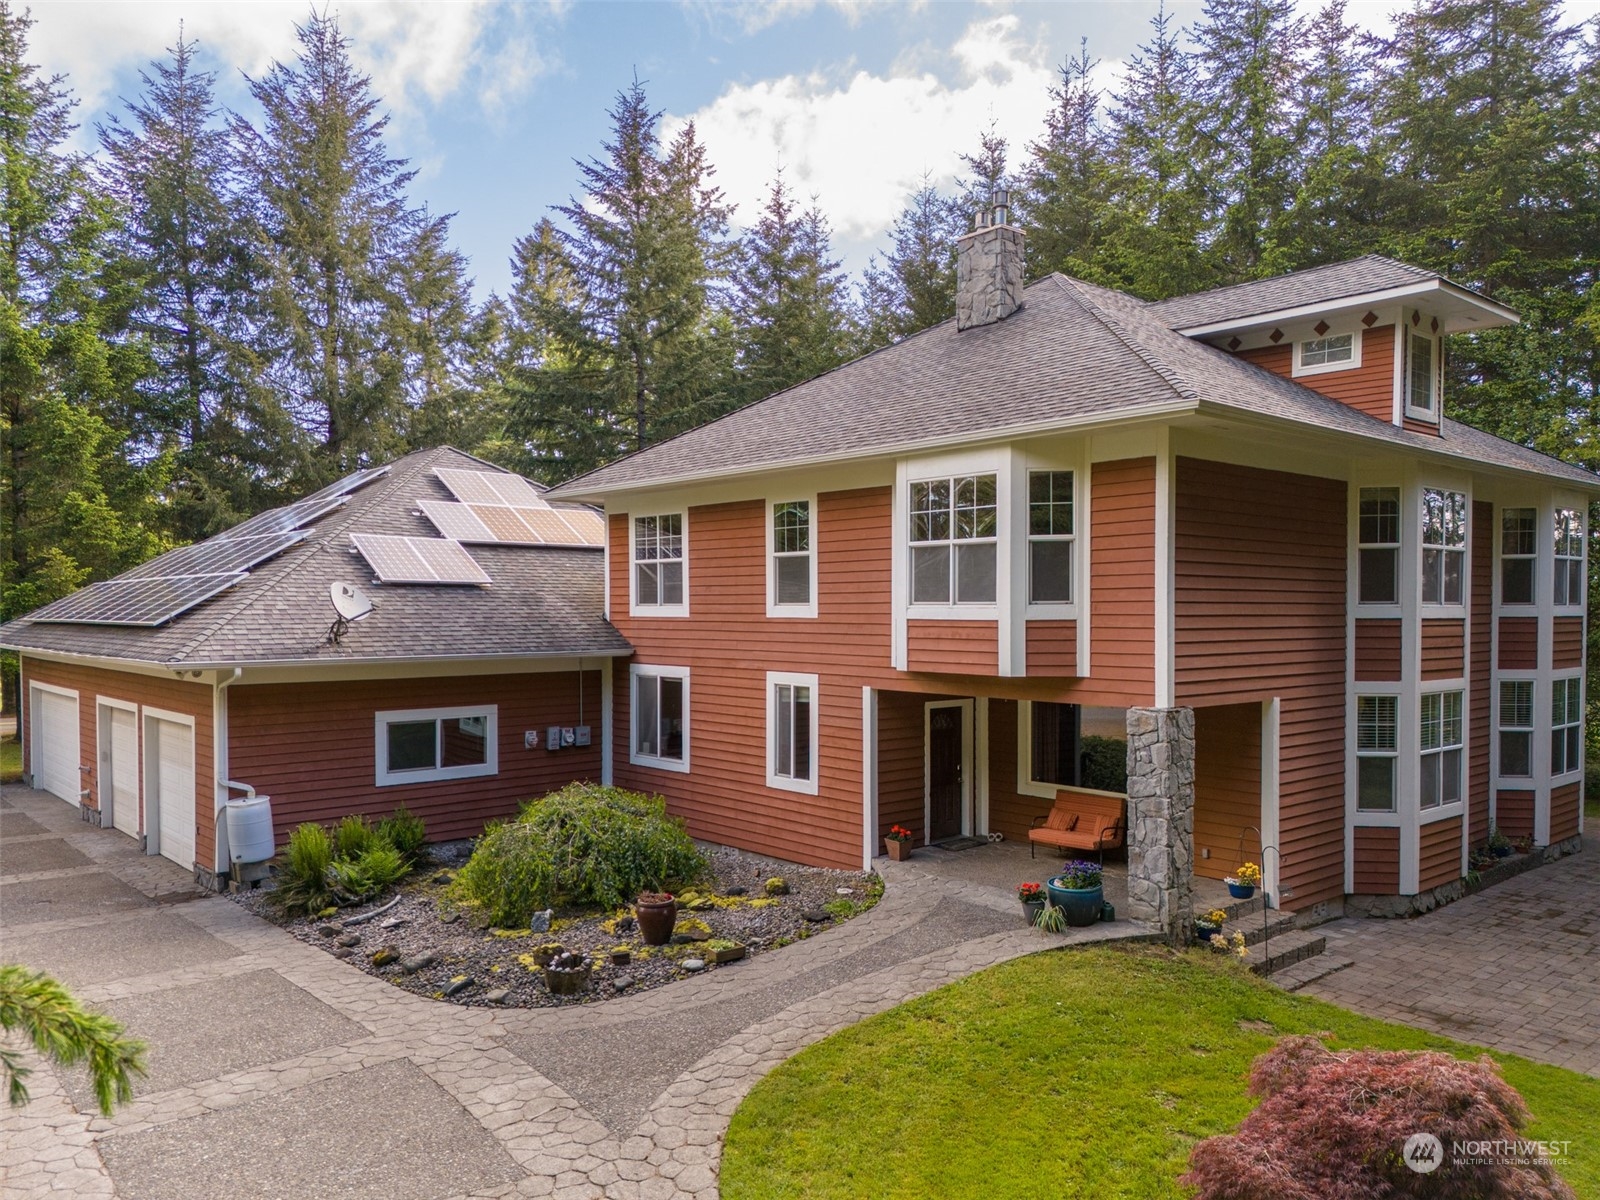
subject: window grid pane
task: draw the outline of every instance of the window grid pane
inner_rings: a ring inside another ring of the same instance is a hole
[[[1392,696],[1358,696],[1358,751],[1395,751],[1397,743],[1397,698]]]
[[[1353,333],[1309,340],[1302,343],[1301,365],[1306,367],[1353,361]]]
[[[913,604],[966,604],[993,603],[996,596],[996,540],[998,529],[997,476],[990,473],[939,480],[914,482],[910,485],[911,599]]]
[[[683,574],[684,540],[681,514],[635,517],[634,534],[635,580],[635,603],[640,606],[682,605],[683,601]]]
[[[412,770],[430,770],[438,767],[438,721],[430,720],[389,722],[386,727],[387,743],[387,771],[392,772]]]
[[[1408,402],[1413,407],[1431,411],[1434,406],[1433,342],[1431,338],[1413,333],[1409,340]]]
[[[1426,809],[1458,802],[1461,798],[1461,776],[1463,757],[1463,692],[1427,693],[1421,697],[1421,784],[1420,807]]]

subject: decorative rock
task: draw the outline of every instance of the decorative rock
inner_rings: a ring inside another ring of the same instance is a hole
[[[338,922],[329,922],[316,926],[316,933],[324,937],[335,937],[343,932],[343,925]]]
[[[452,997],[467,989],[475,984],[475,980],[469,976],[457,976],[443,990],[444,997]]]
[[[708,911],[712,910],[716,907],[714,899],[709,898],[698,898],[688,906],[693,911]]]
[[[530,919],[528,929],[532,932],[545,932],[549,930],[553,917],[553,911],[548,909],[541,912],[534,913]]]
[[[439,923],[447,925],[456,923],[460,917],[460,912],[455,910],[438,914],[438,918]]]
[[[726,889],[724,894],[728,897],[741,897],[748,894],[748,889],[742,886],[734,886]]]
[[[702,942],[709,940],[711,935],[707,932],[696,930],[689,930],[673,934],[671,940],[672,944],[684,945]]]
[[[768,897],[776,897],[790,894],[790,885],[781,877],[772,877],[765,882],[765,891]]]
[[[401,971],[406,974],[413,974],[433,964],[437,959],[437,955],[432,951],[425,951],[420,954],[403,960],[400,964]]]
[[[454,874],[450,871],[446,870],[442,870],[433,875],[433,881],[437,883],[444,884],[452,883],[454,879]]]
[[[335,940],[337,945],[341,947],[354,947],[360,944],[361,940],[360,935],[352,932],[340,934]]]
[[[622,975],[617,977],[613,980],[611,985],[615,991],[620,992],[632,987],[635,983],[635,979],[630,975]]]
[[[510,995],[510,990],[506,988],[498,988],[491,990],[485,994],[486,1001],[492,1004],[499,1004],[504,1002]]]
[[[684,969],[691,973],[695,973],[703,971],[707,965],[703,960],[696,958],[686,958],[681,964]]]
[[[382,947],[371,955],[370,960],[373,966],[382,968],[398,960],[401,956],[398,948],[391,945]]]
[[[344,960],[346,960],[354,956],[355,951],[349,947],[339,946],[332,950],[331,953],[334,957]]]
[[[809,908],[802,911],[801,915],[804,920],[814,923],[822,923],[830,920],[832,915],[825,910],[818,908]]]
[[[618,918],[615,922],[613,927],[615,932],[619,934],[624,934],[632,932],[636,927],[637,923],[635,917],[631,915],[625,915]]]
[[[384,920],[379,923],[379,927],[383,929],[394,929],[408,924],[408,918],[395,916]]]
[[[854,894],[854,889],[850,887],[840,886],[835,889],[836,895],[843,896],[849,896]]]

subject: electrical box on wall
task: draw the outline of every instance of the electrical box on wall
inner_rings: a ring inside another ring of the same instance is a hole
[[[540,736],[537,730],[525,731],[524,738],[525,749],[537,749],[540,741]]]
[[[575,728],[575,745],[578,747],[589,747],[591,744],[591,727],[586,725],[580,725]]]
[[[550,751],[557,751],[561,749],[562,745],[561,729],[558,727],[551,727],[546,730],[546,749]]]
[[[563,727],[561,731],[561,745],[565,748],[569,748],[576,745],[576,731],[574,727]]]

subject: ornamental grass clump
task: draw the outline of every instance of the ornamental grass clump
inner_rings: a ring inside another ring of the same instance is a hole
[[[1457,1154],[1454,1146],[1513,1145],[1531,1116],[1519,1093],[1502,1079],[1499,1066],[1486,1055],[1471,1063],[1437,1051],[1332,1052],[1314,1037],[1287,1037],[1253,1063],[1249,1090],[1262,1101],[1233,1134],[1209,1138],[1196,1145],[1181,1183],[1196,1189],[1195,1200],[1574,1200],[1575,1194],[1544,1159],[1484,1151]],[[1412,1135],[1435,1137],[1437,1147]]]
[[[311,821],[297,827],[277,859],[276,886],[269,897],[279,910],[290,915],[312,915],[334,906],[358,904],[380,894],[405,878],[424,857],[425,823],[402,808],[375,825],[358,813],[343,818],[333,830]]]
[[[631,903],[641,892],[665,890],[699,879],[709,867],[678,819],[668,816],[664,799],[591,783],[574,783],[540,800],[529,802],[514,820],[489,826],[452,886],[455,896],[491,923],[500,926],[523,926],[534,912],[556,907],[615,909]]]

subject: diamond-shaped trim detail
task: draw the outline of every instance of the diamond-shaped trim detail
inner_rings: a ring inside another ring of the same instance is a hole
[[[1232,351],[1236,351],[1241,347],[1242,343],[1241,339],[1235,335],[1228,342],[1228,349]]]
[[[1376,313],[1370,311],[1360,320],[1363,326],[1369,328],[1379,319]]]
[[[1436,316],[1431,321],[1430,329],[1433,333],[1437,333],[1439,329],[1439,322]]]
[[[1269,335],[1269,340],[1275,344],[1282,340],[1284,336],[1283,332],[1279,329],[1275,328]]]
[[[1411,324],[1415,327],[1419,325],[1421,319],[1419,310],[1414,310],[1411,319]]]
[[[1314,327],[1314,331],[1320,336],[1325,335],[1330,327],[1327,322],[1319,320]]]

